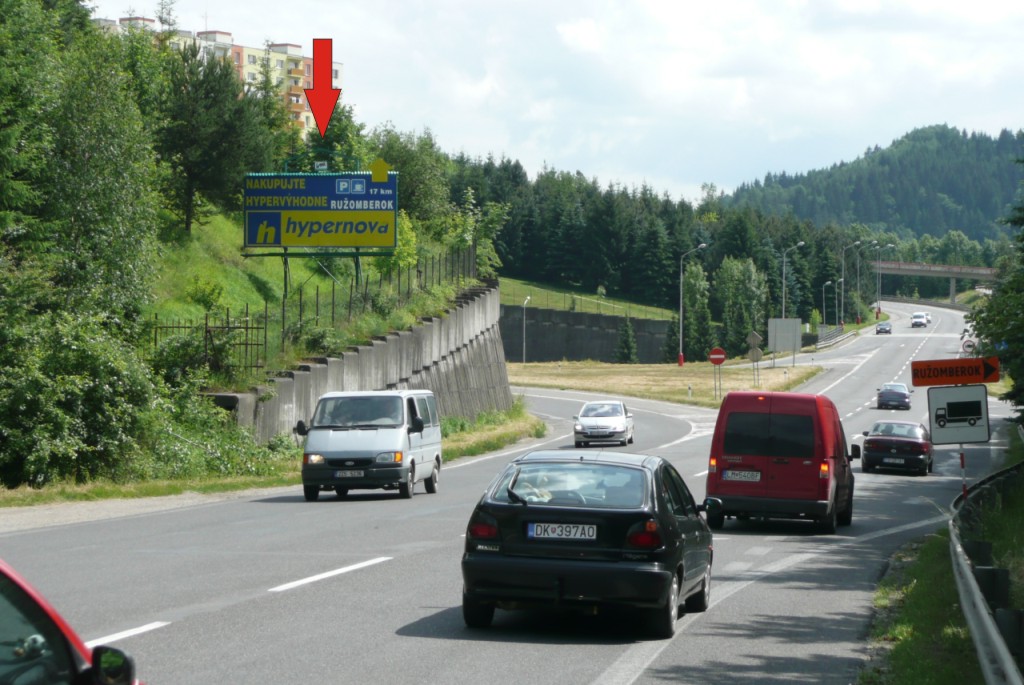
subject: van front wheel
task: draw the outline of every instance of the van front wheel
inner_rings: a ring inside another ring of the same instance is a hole
[[[319,485],[304,485],[303,488],[304,497],[307,502],[314,502],[318,500],[320,489]]]
[[[430,477],[424,481],[425,488],[427,493],[433,494],[437,493],[440,467],[439,464],[435,464]]]
[[[400,495],[404,498],[409,499],[414,496],[415,483],[414,478],[414,471],[411,466],[405,480],[399,484],[399,489]]]

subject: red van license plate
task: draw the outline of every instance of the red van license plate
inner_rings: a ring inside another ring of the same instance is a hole
[[[726,480],[752,482],[759,482],[761,477],[761,472],[744,470],[728,470],[723,473],[723,479]]]

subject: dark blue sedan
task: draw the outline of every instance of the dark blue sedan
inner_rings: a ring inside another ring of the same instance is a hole
[[[887,383],[877,390],[877,407],[880,409],[889,408],[904,409],[909,410],[911,407],[911,400],[910,395],[913,391],[905,383]]]

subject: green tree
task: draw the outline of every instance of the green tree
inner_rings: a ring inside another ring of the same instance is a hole
[[[1012,209],[1005,223],[1018,229],[1016,238],[1017,252],[1014,259],[1004,261],[1001,275],[988,302],[970,314],[967,318],[980,340],[980,353],[984,355],[998,354],[1003,373],[1011,379],[1011,388],[1000,397],[1011,402],[1019,411],[1024,405],[1024,328],[1019,320],[1024,309],[1024,231],[1020,231],[1024,226],[1024,202],[1019,202]]]
[[[638,351],[635,337],[635,333],[629,318],[625,317],[619,331],[619,338],[615,356],[616,363],[634,364],[638,363]]]
[[[702,265],[695,263],[687,264],[683,282],[683,294],[685,306],[684,316],[685,320],[684,331],[684,357],[686,361],[705,361],[709,352],[717,343],[710,308],[710,286]]]
[[[52,267],[63,310],[81,313],[102,313],[113,321],[124,323],[137,319],[141,307],[149,298],[156,229],[155,214],[157,199],[152,189],[154,162],[144,124],[131,95],[130,84],[123,71],[109,60],[110,51],[116,50],[116,41],[97,32],[82,38],[66,51],[59,92],[47,116],[52,125],[53,156],[43,175],[47,200],[39,212],[47,231],[40,238]]]
[[[165,122],[157,137],[157,149],[171,170],[168,179],[168,195],[171,207],[182,217],[185,232],[190,233],[194,223],[202,217],[203,197],[228,210],[239,207],[244,173],[269,170],[272,162],[273,140],[258,97],[245,96],[233,66],[225,60],[205,57],[195,44],[189,43],[175,56],[169,74],[170,89],[164,114]]]
[[[44,115],[44,108],[57,89],[57,56],[60,45],[57,39],[57,19],[52,12],[44,12],[40,4],[32,0],[0,0],[0,243],[14,244],[20,242],[29,234],[33,216],[41,197],[37,183],[39,174],[44,170],[50,153],[50,128]],[[17,259],[12,253],[8,259]]]
[[[446,220],[450,213],[450,198],[446,174],[448,163],[447,158],[438,148],[431,133],[427,131],[420,135],[398,132],[389,124],[372,131],[369,137],[369,146],[374,156],[382,159],[393,167],[399,174],[398,188],[400,205],[426,234],[439,240],[447,230]]]
[[[678,314],[674,314],[666,330],[666,335],[664,344],[662,348],[662,360],[666,363],[677,363],[679,351],[679,324],[680,320]]]
[[[722,291],[724,340],[725,349],[730,356],[745,354],[749,348],[747,338],[751,332],[763,330],[767,308],[767,286],[764,276],[757,271],[750,258],[741,260],[727,257],[716,274],[716,287]]]

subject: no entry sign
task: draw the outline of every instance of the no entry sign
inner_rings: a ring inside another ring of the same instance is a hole
[[[725,350],[719,347],[715,347],[710,351],[709,356],[709,360],[712,364],[716,365],[720,365],[726,360],[726,355]]]

